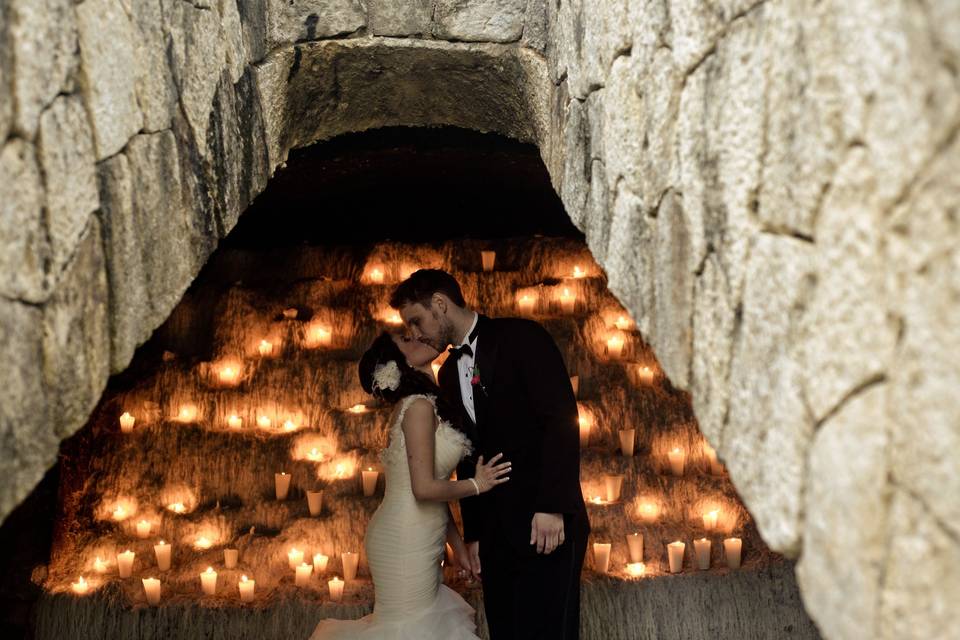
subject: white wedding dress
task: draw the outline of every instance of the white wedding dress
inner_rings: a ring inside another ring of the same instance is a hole
[[[444,555],[448,514],[447,503],[431,501],[417,501],[412,492],[404,435],[401,426],[406,409],[418,398],[428,399],[435,407],[433,396],[413,395],[402,399],[390,426],[390,442],[380,456],[385,470],[386,488],[384,498],[368,525],[365,538],[365,549],[375,588],[374,612],[358,620],[324,619],[318,625],[309,640],[357,639],[366,640],[477,640],[473,608],[456,592],[443,584],[440,562]],[[435,439],[435,477],[447,480],[460,460],[469,453],[471,445],[464,434],[438,418]]]

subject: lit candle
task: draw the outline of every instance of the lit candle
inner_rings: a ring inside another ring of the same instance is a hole
[[[607,344],[608,356],[611,358],[618,358],[622,355],[622,351],[624,344],[624,339],[618,335],[614,335],[607,340]]]
[[[88,590],[88,585],[87,581],[82,577],[84,576],[79,576],[79,580],[77,582],[71,583],[71,588],[73,592],[79,595],[85,595]]]
[[[136,528],[136,533],[138,538],[144,539],[150,536],[151,528],[151,522],[144,520],[142,520],[137,523]]]
[[[283,431],[289,432],[296,431],[298,427],[296,423],[289,419],[283,422]]]
[[[178,514],[182,514],[186,512],[186,506],[181,502],[175,502],[167,506],[168,510]]]
[[[686,456],[685,452],[681,448],[677,447],[669,452],[668,456],[672,474],[675,476],[682,476],[684,472],[684,468]]]
[[[593,422],[592,416],[585,410],[578,406],[579,417],[578,418],[580,434],[580,446],[583,447],[588,445],[591,430]]]
[[[317,516],[321,513],[323,496],[323,490],[319,491],[307,491],[308,510],[311,516]]]
[[[614,323],[617,329],[624,331],[629,330],[632,326],[632,321],[621,314]]]
[[[242,426],[242,419],[236,415],[230,415],[228,418],[228,426],[233,429],[240,429]]]
[[[579,384],[580,380],[578,374],[570,377],[571,386],[575,397],[579,395]]]
[[[129,550],[124,551],[124,552],[117,554],[118,573],[121,578],[126,578],[131,576],[135,553]]]
[[[536,299],[532,296],[525,294],[520,297],[518,301],[518,306],[519,312],[523,315],[531,315],[534,310]]]
[[[586,272],[583,270],[578,266],[574,266],[573,273],[573,277],[576,278],[582,278],[586,276]]]
[[[328,556],[322,554],[322,553],[318,553],[313,555],[313,563],[314,571],[318,576],[326,572],[327,567],[329,559]]]
[[[371,270],[370,275],[370,279],[372,283],[377,284],[383,284],[385,275],[383,269],[376,267]]]
[[[644,539],[642,533],[636,532],[631,534],[627,534],[626,537],[629,553],[631,563],[638,563],[643,561],[643,555]]]
[[[332,343],[332,329],[324,326],[317,326],[312,328],[310,335],[310,344],[313,346],[329,347]]]
[[[362,481],[363,495],[369,497],[373,495],[376,489],[379,473],[379,472],[370,467],[366,470],[362,471]]]
[[[224,549],[224,564],[225,568],[229,569],[236,568],[238,561],[238,549],[228,549]]]
[[[657,506],[652,503],[647,502],[642,504],[640,507],[640,518],[646,523],[652,523],[656,521],[658,514]]]
[[[683,562],[685,547],[685,543],[678,541],[668,544],[668,551],[669,569],[671,573],[677,573],[682,571]]]
[[[323,461],[324,457],[323,453],[316,447],[313,447],[307,454],[306,456],[309,461],[319,462]]]
[[[716,450],[708,444],[704,444],[704,452],[709,464],[710,472],[713,475],[722,475],[723,471],[723,467],[719,462]]]
[[[257,423],[258,427],[266,429],[270,429],[272,422],[270,418],[264,415],[260,415],[257,419]]]
[[[133,430],[135,419],[130,413],[124,412],[120,417],[119,421],[122,433],[131,433]]]
[[[223,366],[219,372],[219,377],[221,382],[227,384],[233,384],[237,382],[239,378],[239,371],[231,366]]]
[[[593,547],[594,553],[595,570],[599,573],[607,573],[609,568],[611,545],[610,543],[594,543]]]
[[[215,595],[217,579],[218,574],[213,568],[208,566],[207,570],[200,574],[201,587],[204,594],[207,595]]]
[[[724,550],[727,566],[733,569],[738,569],[741,565],[742,541],[740,538],[726,538],[723,542]]]
[[[599,505],[603,505],[604,503],[603,499],[598,495],[594,495],[589,501],[593,504]]]
[[[716,528],[718,522],[718,518],[720,511],[719,509],[715,509],[708,512],[703,513],[703,525],[706,530],[710,531]]]
[[[212,546],[212,542],[205,536],[201,536],[196,540],[194,545],[196,549],[200,550],[204,550],[208,549]]]
[[[335,576],[335,577],[328,582],[329,591],[331,600],[338,602],[342,600],[344,589],[344,581]]]
[[[711,547],[711,541],[705,537],[698,540],[694,540],[694,544],[697,562],[697,568],[700,570],[704,570],[709,569],[710,565]]]
[[[313,567],[310,564],[302,563],[295,568],[295,585],[301,587],[308,586]]]
[[[347,410],[352,413],[357,414],[366,413],[367,409],[366,405],[362,404],[356,404]]]
[[[192,422],[196,419],[197,413],[196,406],[191,404],[185,404],[180,407],[177,419],[181,422]]]
[[[161,540],[154,547],[158,570],[163,571],[169,570],[171,566],[171,553],[172,549],[171,545]]]
[[[638,367],[638,371],[637,375],[641,383],[648,384],[652,384],[654,377],[654,371],[647,366],[642,365]]]
[[[254,598],[255,581],[251,579],[248,579],[246,575],[242,575],[240,580],[238,581],[238,585],[241,602],[252,602]]]
[[[298,566],[303,562],[304,552],[295,548],[291,548],[291,549],[288,553],[288,563],[290,568],[294,569]]]
[[[273,349],[272,343],[264,339],[259,342],[258,349],[260,356],[268,356],[272,353]]]
[[[620,447],[622,455],[627,456],[632,456],[633,454],[635,442],[635,429],[623,429],[619,431]]]
[[[606,474],[604,477],[604,481],[606,493],[606,500],[611,503],[616,502],[620,499],[622,484],[624,476],[619,474]]]
[[[567,313],[571,313],[575,310],[576,296],[576,292],[571,292],[569,289],[565,288],[560,296],[560,301],[563,312]]]
[[[634,562],[627,564],[627,573],[632,577],[643,577],[645,574],[645,564],[642,562]]]
[[[354,580],[356,577],[359,560],[359,555],[355,552],[348,551],[341,554],[342,562],[343,566],[344,580],[349,581]]]
[[[495,251],[491,251],[481,251],[482,267],[484,272],[492,272],[494,268],[495,259],[496,255]]]
[[[439,363],[433,363],[431,366],[432,370],[433,370],[434,377],[438,382],[439,371],[442,365]]]
[[[159,604],[161,593],[161,585],[159,579],[150,577],[142,579],[142,582],[146,598],[148,604],[153,606]]]
[[[108,568],[108,563],[97,556],[94,562],[94,568],[97,573],[102,574],[107,572]]]
[[[291,476],[283,472],[275,473],[275,490],[276,498],[279,502],[285,500],[288,494],[290,484]]]
[[[117,506],[113,512],[112,516],[115,521],[121,521],[127,518],[129,514],[127,513],[126,509],[122,506]]]

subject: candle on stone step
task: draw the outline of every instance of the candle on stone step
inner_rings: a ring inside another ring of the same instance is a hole
[[[121,521],[127,518],[129,514],[126,509],[122,506],[117,506],[112,513],[112,516],[115,521]]]
[[[580,408],[578,417],[580,437],[580,446],[583,447],[588,445],[593,422],[592,415],[588,412]]]
[[[212,546],[212,542],[206,536],[201,536],[197,538],[194,544],[194,547],[199,550],[204,550],[208,549]]]
[[[669,569],[671,573],[677,573],[682,571],[685,547],[684,543],[680,541],[676,541],[668,544],[668,553]]]
[[[221,383],[228,384],[235,384],[239,379],[239,371],[237,368],[228,365],[220,368],[218,375]]]
[[[606,474],[604,477],[604,482],[607,502],[611,503],[619,501],[624,477],[622,474]]]
[[[579,395],[579,381],[580,383],[579,375],[575,375],[570,377],[571,386],[575,397]]]
[[[117,555],[118,573],[121,578],[126,578],[131,576],[133,563],[134,562],[135,554],[133,551],[127,550]]]
[[[723,471],[723,467],[719,462],[716,450],[710,444],[704,444],[704,452],[708,462],[711,475],[722,475]]]
[[[348,409],[349,412],[356,414],[360,414],[365,413],[367,409],[366,405],[362,404],[356,404]]]
[[[481,251],[482,268],[484,272],[492,272],[494,269],[495,259],[496,255],[495,251]]]
[[[624,344],[624,339],[618,335],[613,335],[607,341],[607,346],[608,356],[611,358],[617,358],[621,357]]]
[[[560,296],[561,309],[566,313],[573,313],[575,308],[576,300],[576,292],[571,292],[569,289],[565,288]]]
[[[625,331],[629,330],[632,326],[632,321],[628,318],[626,316],[620,315],[614,323],[614,324],[618,330]]]
[[[89,586],[86,580],[85,580],[81,574],[78,581],[71,584],[71,588],[73,592],[79,595],[85,595],[88,591]]]
[[[727,566],[733,569],[737,569],[741,566],[742,550],[742,540],[734,537],[724,539],[723,544]]]
[[[328,556],[321,553],[313,554],[313,565],[314,571],[318,576],[326,572],[327,567],[329,559]]]
[[[622,455],[627,456],[632,456],[634,451],[635,441],[635,429],[622,429],[619,431],[620,447]]]
[[[120,417],[119,421],[122,433],[132,433],[135,422],[135,418],[129,412],[124,412]]]
[[[285,500],[289,492],[291,476],[283,472],[275,473],[275,493],[277,501],[281,501]]]
[[[242,419],[236,415],[229,415],[227,422],[229,427],[233,429],[240,429],[242,426]]]
[[[155,605],[159,604],[161,593],[161,584],[159,579],[150,577],[142,579],[143,586],[147,602],[150,605]]]
[[[708,531],[712,531],[717,527],[720,510],[718,509],[714,509],[703,513],[703,526]]]
[[[518,308],[521,315],[532,315],[536,302],[536,298],[527,294],[523,294],[518,301]]]
[[[574,266],[573,273],[573,277],[576,278],[582,278],[586,276],[586,272],[579,267],[581,266]]]
[[[312,565],[302,563],[295,568],[295,585],[301,587],[308,586],[309,582],[309,579],[313,569]]]
[[[370,467],[366,470],[362,471],[362,481],[363,495],[369,497],[373,495],[375,491],[379,475],[379,472]]]
[[[283,309],[282,313],[283,317],[287,319],[293,319],[297,318],[298,312],[296,308]]]
[[[102,559],[98,555],[94,562],[94,569],[97,573],[102,574],[106,573],[108,570],[108,563]]]
[[[181,502],[175,502],[167,506],[168,510],[178,514],[182,514],[186,512],[186,506]]]
[[[599,573],[607,573],[609,568],[611,545],[610,543],[594,543],[593,547],[595,570]]]
[[[268,356],[272,353],[273,349],[272,343],[264,339],[265,340],[261,340],[258,346],[258,351],[261,356]]]
[[[320,491],[307,491],[307,499],[309,512],[311,516],[318,516],[321,512],[322,508],[323,492],[321,489]]]
[[[337,602],[342,600],[344,589],[344,581],[335,576],[335,577],[328,582],[328,586],[331,600]]]
[[[348,551],[341,554],[343,568],[344,578],[345,581],[350,581],[356,578],[359,560],[359,555],[355,552]]]
[[[323,462],[325,455],[317,447],[313,447],[306,455],[307,459],[314,462]]]
[[[224,551],[224,564],[225,568],[230,569],[237,567],[239,552],[238,554],[238,549],[234,549],[226,548]]]
[[[652,384],[654,377],[654,371],[647,366],[641,365],[638,369],[638,378],[642,384]]]
[[[632,577],[643,577],[645,574],[645,564],[642,562],[632,562],[627,564],[627,573]]]
[[[238,586],[241,602],[252,602],[254,598],[255,580],[249,579],[246,575],[242,575],[240,580],[238,582]]]
[[[669,452],[668,456],[672,474],[675,476],[682,476],[684,472],[685,461],[686,459],[686,454],[684,450],[678,447],[676,447]]]
[[[204,594],[207,595],[215,595],[216,591],[216,586],[218,574],[213,568],[208,566],[206,570],[200,574],[201,587]]]
[[[191,404],[184,404],[180,406],[177,418],[178,421],[187,423],[192,422],[197,418],[197,409],[195,405]]]
[[[264,415],[257,416],[257,426],[261,428],[268,429],[272,426],[272,422],[270,418]]]
[[[151,528],[151,523],[146,520],[142,520],[137,523],[136,528],[136,533],[138,538],[144,539],[150,536]]]
[[[627,534],[626,537],[630,560],[631,563],[638,563],[643,561],[644,538],[642,533],[636,532],[635,533]]]
[[[288,432],[296,431],[298,429],[298,425],[292,420],[289,419],[284,421],[283,426],[283,431]]]
[[[385,276],[384,271],[378,267],[374,267],[370,272],[370,281],[375,284],[383,284]]]
[[[652,523],[656,522],[658,514],[658,510],[656,505],[647,501],[641,505],[639,509],[641,519],[646,523]]]
[[[329,347],[332,343],[332,329],[325,326],[316,326],[311,329],[309,336],[309,341],[311,346]]]
[[[702,538],[694,541],[695,553],[696,553],[697,567],[700,570],[706,570],[710,568],[711,542],[708,538]]]
[[[291,549],[288,553],[288,563],[290,568],[294,569],[298,566],[303,562],[304,552],[295,548],[291,548]]]
[[[171,545],[160,540],[154,547],[158,570],[163,571],[169,570],[171,566],[171,555],[172,549]]]

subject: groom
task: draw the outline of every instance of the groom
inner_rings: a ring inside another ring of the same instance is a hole
[[[485,611],[492,640],[566,640],[578,638],[580,575],[590,529],[579,483],[579,433],[576,401],[562,357],[548,331],[534,321],[513,318],[491,319],[467,308],[458,283],[450,274],[440,270],[419,270],[397,286],[389,302],[416,338],[440,351],[454,345],[438,376],[442,395],[451,406],[461,409],[461,426],[474,444],[474,454],[488,460],[501,451],[513,467],[510,481],[487,493],[460,501],[471,571],[482,579]],[[474,461],[463,461],[456,472],[461,479],[474,476]]]

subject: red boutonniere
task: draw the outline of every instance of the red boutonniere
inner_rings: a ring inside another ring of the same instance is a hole
[[[488,394],[484,386],[481,381],[480,375],[480,371],[478,366],[474,366],[473,369],[471,381],[471,385],[475,387],[479,387],[484,394],[484,395]]]

